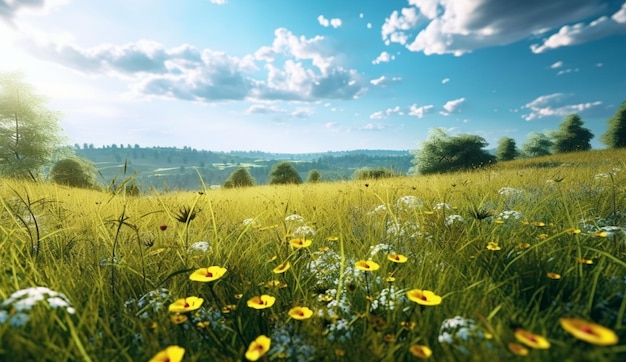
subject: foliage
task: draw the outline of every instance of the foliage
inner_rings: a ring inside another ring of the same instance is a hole
[[[319,170],[315,169],[309,171],[306,182],[309,183],[316,183],[321,181],[322,177],[321,173]]]
[[[522,145],[521,150],[521,155],[526,158],[546,156],[552,154],[551,149],[555,143],[545,133],[541,132],[531,132],[527,137],[527,141]]]
[[[95,166],[90,162],[82,158],[75,157],[75,158],[62,159],[55,163],[50,172],[49,177],[56,183],[75,187],[86,188],[94,188],[97,184]]]
[[[622,148],[626,147],[626,101],[624,101],[618,109],[612,118],[608,120],[608,129],[601,137],[602,142],[610,148]]]
[[[388,178],[398,176],[393,170],[384,168],[361,168],[356,170],[353,175],[353,180],[362,180],[377,179]]]
[[[277,164],[273,167],[270,173],[269,185],[284,184],[301,184],[302,180],[301,176],[300,176],[292,163],[284,161]]]
[[[45,107],[44,98],[35,93],[34,88],[23,81],[22,75],[15,73],[0,73],[0,175],[7,177],[37,179],[40,169],[49,164],[54,151],[61,141],[59,122],[61,115]]]
[[[554,141],[554,146],[555,153],[559,153],[579,151],[586,151],[591,149],[590,141],[594,135],[589,129],[582,127],[584,123],[578,114],[573,114],[566,117],[566,119],[560,125],[553,135]]]
[[[255,180],[251,175],[247,168],[241,167],[231,173],[229,177],[225,182],[223,186],[226,188],[234,188],[247,187],[254,186]]]
[[[441,128],[436,128],[431,130],[426,141],[424,141],[419,149],[412,151],[415,157],[413,161],[414,167],[412,172],[420,174],[426,174],[452,172],[482,167],[496,162],[496,157],[482,149],[489,144],[480,136],[465,134],[461,134],[454,136],[450,136]]]
[[[514,139],[507,137],[502,137],[499,141],[496,154],[497,161],[508,161],[513,160],[517,157],[519,153],[516,147],[516,144]]]

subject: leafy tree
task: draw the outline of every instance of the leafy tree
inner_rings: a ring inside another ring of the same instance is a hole
[[[568,115],[564,122],[560,124],[559,129],[554,134],[554,146],[555,153],[561,153],[579,151],[586,151],[591,149],[590,141],[594,136],[592,132],[588,129],[583,127],[583,122],[577,114]]]
[[[96,170],[94,164],[83,158],[76,157],[60,160],[55,163],[50,172],[49,177],[56,183],[75,187],[86,188],[92,188],[97,185],[96,178]]]
[[[436,128],[431,130],[426,141],[424,141],[419,149],[412,151],[415,156],[412,162],[415,166],[410,170],[414,173],[424,174],[450,172],[480,167],[496,162],[496,157],[483,150],[488,144],[482,137],[474,135],[462,134],[454,136],[449,136],[442,128]]]
[[[286,161],[278,163],[274,166],[270,172],[270,185],[279,184],[301,184],[302,180],[300,176],[295,168],[292,163]]]
[[[502,137],[499,141],[496,154],[497,161],[508,161],[513,160],[517,157],[519,153],[516,147],[516,144],[514,139],[507,137]]]
[[[388,178],[396,176],[393,170],[384,168],[362,168],[356,170],[353,175],[353,179],[358,180],[380,179],[384,178]]]
[[[521,148],[521,152],[522,156],[528,158],[552,155],[551,149],[555,143],[545,133],[539,132],[530,132],[527,137],[527,141],[523,144]]]
[[[319,170],[314,169],[309,171],[306,182],[311,183],[317,183],[321,181],[321,174]]]
[[[605,144],[610,148],[622,148],[626,147],[626,102],[625,100],[618,109],[615,114],[612,118],[608,120],[608,128],[606,132],[601,136],[601,141]]]
[[[51,157],[54,150],[61,142],[59,122],[60,114],[46,108],[44,104],[44,98],[36,94],[32,86],[24,82],[21,75],[17,73],[0,73],[0,174],[8,177],[37,179],[40,169],[44,166],[51,164]]]
[[[254,186],[255,180],[247,169],[243,167],[241,167],[231,173],[229,177],[225,182],[223,186],[226,188],[232,188],[247,187]]]

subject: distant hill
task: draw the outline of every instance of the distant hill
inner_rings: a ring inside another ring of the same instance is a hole
[[[274,164],[284,161],[292,162],[304,181],[309,171],[315,169],[321,172],[323,180],[331,181],[351,178],[355,170],[366,167],[374,168],[379,167],[390,168],[399,173],[408,173],[413,157],[409,151],[385,150],[367,150],[333,151],[317,153],[293,154],[270,153],[259,151],[243,151],[215,152],[190,148],[162,147],[143,148],[137,145],[124,147],[115,145],[98,148],[91,146],[80,147],[75,145],[75,154],[94,163],[102,175],[101,182],[108,183],[114,178],[128,177],[132,174],[143,189],[155,188],[159,190],[191,190],[201,188],[201,179],[207,185],[222,185],[233,170],[239,167],[247,167],[258,184],[267,184],[270,171]]]

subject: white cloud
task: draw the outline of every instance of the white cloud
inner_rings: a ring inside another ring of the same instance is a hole
[[[421,118],[431,110],[434,106],[432,105],[427,105],[418,107],[416,104],[414,104],[410,106],[409,115]]]
[[[52,9],[66,4],[71,0],[0,0],[0,21],[4,20],[13,25],[13,20],[17,14],[22,12],[37,13],[46,13]]]
[[[401,81],[401,77],[394,77],[388,78],[384,76],[374,79],[370,80],[370,83],[375,86],[386,86],[393,83],[399,82]]]
[[[378,111],[373,113],[368,117],[371,119],[381,119],[385,118],[385,113],[382,111]]]
[[[326,27],[333,26],[331,27],[336,28],[341,27],[342,23],[341,19],[337,18],[328,19],[323,16],[324,15],[319,15],[317,19],[320,25],[324,26],[322,27]]]
[[[563,61],[558,61],[554,63],[550,66],[551,69],[555,69],[560,68],[564,65]]]
[[[372,131],[376,131],[385,129],[385,126],[380,124],[374,123],[369,123],[364,126],[358,129],[361,129],[359,130]]]
[[[227,0],[210,0],[211,3],[219,5],[223,5],[227,3]]]
[[[372,27],[372,24],[371,23],[367,23],[366,27],[369,29],[373,28]]]
[[[287,112],[287,110],[281,108],[274,105],[257,104],[253,104],[244,112],[247,114],[283,114]]]
[[[391,60],[395,60],[395,56],[388,53],[389,52],[383,51],[382,51],[376,59],[372,61],[372,64],[378,64],[386,62],[390,62]]]
[[[450,80],[450,78],[445,78],[440,82],[443,84],[447,84]]]
[[[403,32],[412,29],[418,24],[419,16],[417,9],[413,7],[408,8],[402,8],[400,12],[394,10],[388,19],[387,17],[381,29],[381,33],[383,41],[387,41],[399,43],[404,45],[408,39],[408,35]]]
[[[557,75],[561,75],[570,73],[575,72],[579,72],[579,68],[567,68],[569,69],[564,69],[557,72]]]
[[[295,118],[304,119],[309,118],[313,115],[313,111],[311,109],[305,108],[298,108],[290,114],[292,116],[291,117]]]
[[[459,111],[459,107],[465,102],[465,98],[463,97],[464,98],[454,99],[456,100],[451,100],[445,103],[443,107],[444,110],[439,113],[443,115],[446,116]]]
[[[561,93],[555,93],[551,94],[540,96],[522,107],[530,111],[528,113],[521,116],[525,121],[530,121],[552,116],[558,116],[560,117],[575,113],[579,113],[588,109],[599,106],[603,103],[599,101],[581,103],[569,104],[565,101],[572,96]]]
[[[360,13],[359,16],[361,19],[365,16],[364,15],[363,13]]]

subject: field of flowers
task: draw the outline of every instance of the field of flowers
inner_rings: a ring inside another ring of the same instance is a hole
[[[526,359],[536,361],[617,361],[626,356],[626,151],[598,151],[513,162],[474,172],[380,180],[244,188],[127,196],[121,192],[102,192],[6,180],[0,180],[0,361],[198,361],[281,360],[292,361],[395,361],[427,359],[438,361],[476,361]]]

